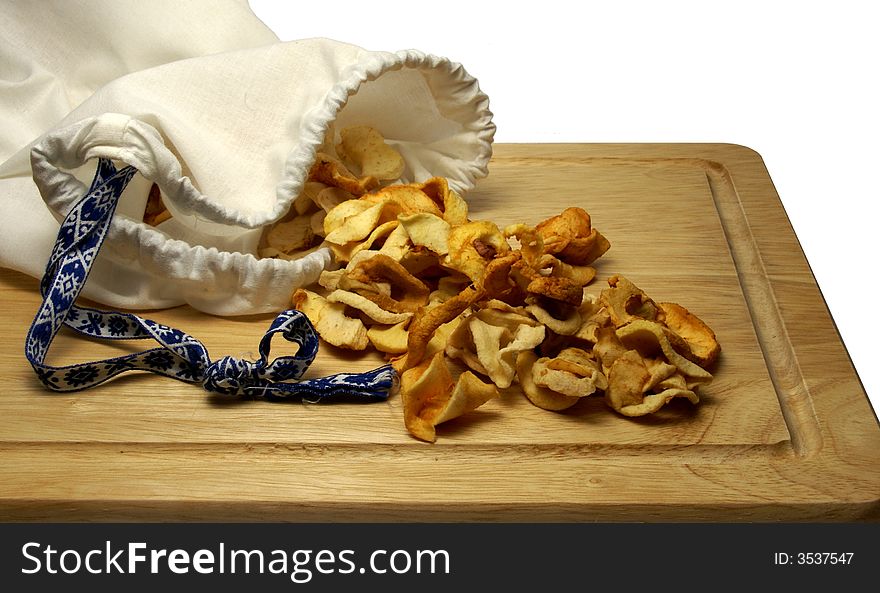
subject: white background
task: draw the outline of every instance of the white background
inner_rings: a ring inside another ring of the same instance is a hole
[[[374,50],[419,49],[461,62],[488,95],[497,127],[496,142],[720,142],[744,144],[761,154],[875,410],[880,410],[880,365],[875,344],[880,341],[880,295],[877,291],[880,197],[876,177],[880,131],[878,76],[880,69],[880,37],[871,2],[838,1],[833,3],[752,1],[582,2],[553,0],[493,2],[446,0],[437,2],[385,1],[284,2],[279,0],[250,0],[253,11],[283,40],[326,36]]]

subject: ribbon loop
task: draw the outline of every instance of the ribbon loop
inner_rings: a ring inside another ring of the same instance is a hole
[[[64,219],[40,285],[43,300],[26,337],[25,354],[40,381],[50,390],[62,392],[75,391],[95,386],[121,373],[133,370],[147,371],[203,386],[207,391],[230,395],[284,399],[297,398],[317,401],[346,398],[365,402],[386,400],[396,376],[389,364],[365,373],[342,373],[322,378],[299,381],[317,355],[320,339],[307,317],[298,310],[284,311],[276,317],[259,343],[260,360],[252,362],[227,355],[212,363],[204,344],[184,332],[130,313],[110,312],[78,307],[74,304],[82,289],[106,235],[121,194],[137,170],[130,166],[118,170],[109,159],[100,158],[91,187]],[[160,347],[107,360],[56,367],[44,363],[49,348],[63,323],[85,336],[107,340],[154,339]],[[296,354],[269,361],[272,336],[278,333],[299,346]]]

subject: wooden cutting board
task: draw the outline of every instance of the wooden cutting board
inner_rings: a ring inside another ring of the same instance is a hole
[[[400,399],[395,395],[387,403],[323,405],[227,400],[192,386],[146,374],[125,376],[95,389],[66,396],[43,391],[23,356],[23,339],[38,302],[36,280],[4,269],[0,275],[3,388],[0,403],[0,516],[1,520],[420,521],[844,521],[880,519],[880,427],[842,343],[759,154],[740,146],[717,144],[635,145],[498,145],[487,177],[468,197],[473,218],[491,218],[501,226],[521,220],[533,224],[572,205],[585,208],[613,247],[597,264],[596,294],[610,274],[624,274],[657,300],[679,302],[714,327],[723,348],[712,385],[702,388],[699,406],[678,400],[653,417],[630,419],[614,414],[599,397],[586,398],[563,414],[533,408],[515,387],[474,413],[440,427],[437,444],[417,442],[404,429]],[[214,359],[227,354],[252,356],[272,316],[223,319],[182,307],[145,314],[203,339]],[[56,341],[51,362],[62,365],[105,357],[119,351],[68,334]],[[373,367],[382,362],[378,355],[354,355],[323,345],[310,375]]]

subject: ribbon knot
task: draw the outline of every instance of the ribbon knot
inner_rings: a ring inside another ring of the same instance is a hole
[[[103,311],[75,305],[108,230],[120,196],[136,171],[131,165],[118,170],[110,159],[100,158],[89,192],[70,210],[64,220],[40,285],[43,301],[28,332],[25,345],[25,354],[41,382],[50,390],[65,392],[81,390],[97,385],[121,373],[133,370],[143,370],[192,383],[199,383],[208,391],[231,395],[259,396],[268,399],[298,398],[313,401],[344,399],[367,402],[386,400],[396,378],[390,364],[364,373],[342,373],[321,378],[299,380],[318,353],[319,339],[308,318],[298,310],[287,310],[277,316],[259,344],[260,360],[252,362],[227,355],[212,363],[204,344],[180,330],[128,313]],[[88,337],[110,340],[153,339],[160,347],[105,360],[57,367],[44,364],[49,347],[63,324]],[[278,333],[299,346],[296,354],[269,361],[271,338]]]
[[[259,381],[257,374],[257,365],[249,361],[229,356],[225,356],[207,366],[202,384],[206,391],[229,395],[244,395],[249,387],[255,387]]]

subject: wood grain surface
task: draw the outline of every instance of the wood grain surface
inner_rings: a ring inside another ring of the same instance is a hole
[[[23,339],[38,304],[37,280],[6,269],[0,273],[3,388],[0,400],[0,520],[205,521],[859,521],[880,519],[880,428],[759,155],[736,145],[672,145],[498,145],[488,176],[468,197],[472,218],[488,218],[502,225],[522,221],[534,224],[572,205],[585,208],[613,247],[596,265],[599,275],[592,286],[597,294],[610,274],[624,274],[656,300],[679,302],[700,316],[715,330],[724,350],[699,405],[676,401],[654,416],[632,420],[612,413],[600,397],[587,398],[562,414],[533,408],[515,386],[474,413],[440,427],[436,445],[416,441],[405,432],[399,396],[384,403],[319,405],[230,400],[205,393],[200,388],[147,374],[133,374],[88,391],[66,395],[50,394],[41,387],[23,356]],[[214,359],[227,354],[252,356],[272,316],[218,318],[181,307],[141,314],[187,331],[205,343]],[[65,333],[56,341],[49,362],[62,364],[108,357],[120,350]],[[324,345],[308,375],[373,368],[382,362],[377,354],[352,354]]]

